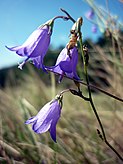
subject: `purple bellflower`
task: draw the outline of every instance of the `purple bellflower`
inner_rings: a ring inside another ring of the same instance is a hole
[[[25,122],[25,124],[33,124],[32,127],[33,131],[36,133],[43,133],[48,131],[49,130],[51,137],[55,143],[56,141],[56,125],[60,117],[62,106],[62,97],[64,96],[60,95],[57,95],[54,100],[53,100],[49,102],[41,109],[37,115],[32,117]]]
[[[37,28],[28,38],[21,46],[17,46],[10,48],[6,46],[9,50],[14,51],[20,56],[25,57],[27,58],[20,64],[19,64],[18,68],[22,69],[23,65],[30,59],[32,60],[34,65],[39,69],[41,68],[45,71],[44,67],[43,62],[44,57],[48,49],[50,43],[50,39],[52,32],[54,20],[53,18],[52,20],[50,20],[43,25]]]
[[[93,9],[90,9],[85,15],[87,19],[93,19],[94,15],[94,13]]]
[[[69,50],[68,51],[67,45],[60,53],[57,59],[55,66],[49,67],[46,68],[54,72],[55,73],[61,74],[59,78],[59,83],[60,83],[64,75],[65,75],[70,78],[74,78],[74,79],[78,80],[80,79],[77,74],[76,69],[76,68],[78,61],[78,50],[76,46],[75,46]]]
[[[93,24],[91,29],[93,33],[97,33],[97,25]]]

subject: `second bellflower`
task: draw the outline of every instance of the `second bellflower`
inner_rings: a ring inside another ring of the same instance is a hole
[[[93,19],[94,17],[94,13],[93,9],[91,9],[85,14],[87,15],[85,15],[87,19]]]
[[[75,46],[72,48],[68,50],[67,45],[60,53],[57,59],[55,66],[54,66],[48,68],[47,66],[47,68],[56,73],[61,74],[59,80],[60,83],[63,77],[63,75],[65,75],[70,78],[72,78],[78,80],[80,79],[77,74],[76,67],[77,67],[78,59],[78,50],[76,46]]]
[[[13,47],[10,48],[6,46],[9,50],[14,51],[20,56],[25,57],[27,58],[20,64],[19,64],[18,68],[22,69],[23,65],[30,59],[32,60],[34,65],[38,68],[40,69],[41,68],[44,70],[43,60],[46,53],[48,49],[50,43],[50,39],[52,32],[52,31],[54,20],[50,20],[43,25],[37,28],[28,38],[21,46],[17,46]]]

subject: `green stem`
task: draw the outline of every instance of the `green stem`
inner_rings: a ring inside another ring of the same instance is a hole
[[[123,99],[112,94],[94,85],[90,84],[89,83],[90,88],[92,88],[101,92],[108,96],[113,98],[119,101],[123,102]],[[52,72],[56,75],[64,75],[62,76],[73,81],[79,82],[81,84],[85,86],[88,86],[87,83],[84,82],[80,80],[79,81],[75,79],[68,77],[66,75],[58,73],[59,72],[55,72],[47,68],[46,69],[47,71]]]
[[[91,90],[89,84],[89,80],[88,75],[87,68],[86,66],[85,73],[86,77],[86,81],[88,86],[89,97],[91,106],[97,119],[101,129],[104,139],[105,141],[106,139],[106,137],[104,129],[100,119],[97,112],[95,107],[93,101],[91,93]]]
[[[89,82],[88,74],[87,70],[87,66],[85,62],[84,54],[83,49],[82,36],[81,31],[80,29],[81,25],[79,25],[79,30],[78,28],[79,32],[78,30],[79,38],[79,40],[81,52],[84,66],[84,71],[86,76],[86,80],[87,84],[86,85],[88,86],[89,98],[88,97],[86,101],[89,101],[91,106],[93,110],[97,120],[101,129],[103,137],[102,140],[103,138],[107,146],[109,146],[116,154],[123,162],[123,159],[120,155],[116,150],[116,149],[111,146],[107,140],[103,126],[100,118],[98,114],[94,104],[93,101],[91,93],[91,88]],[[73,23],[77,22],[67,13],[69,12],[67,12],[63,9],[60,10],[65,13],[70,19]],[[81,93],[81,92],[80,90],[80,94],[81,96],[80,97],[85,99],[85,96],[84,98],[82,94]]]
[[[77,22],[70,16],[70,15],[67,11],[62,8],[59,9],[66,14],[73,23]]]
[[[79,38],[81,51],[83,59],[84,67],[84,71],[86,78],[87,85],[88,87],[89,99],[88,99],[95,115],[100,127],[100,129],[101,129],[104,141],[106,144],[106,145],[112,149],[112,151],[114,151],[119,158],[123,161],[123,159],[120,155],[116,150],[115,148],[111,146],[107,140],[103,126],[100,118],[95,107],[92,97],[91,92],[91,88],[90,88],[88,75],[87,66],[85,62],[83,48],[82,41],[82,37],[80,36],[81,34],[81,32],[79,32]]]
[[[84,67],[85,68],[85,62],[84,55],[83,48],[82,35],[80,31],[79,32],[79,38],[80,48],[82,56]],[[85,71],[85,69],[83,70]]]

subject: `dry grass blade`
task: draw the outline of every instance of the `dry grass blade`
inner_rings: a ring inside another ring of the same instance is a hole
[[[18,159],[22,158],[22,156],[20,152],[11,146],[1,140],[0,139],[0,143],[1,149],[3,149],[6,153],[6,154],[14,158],[14,159]]]

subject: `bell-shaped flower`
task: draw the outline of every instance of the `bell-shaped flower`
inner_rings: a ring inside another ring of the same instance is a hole
[[[52,30],[54,21],[53,19],[47,22],[43,25],[37,28],[28,38],[21,46],[17,46],[10,48],[6,46],[9,50],[14,51],[20,56],[25,57],[27,58],[18,66],[21,70],[23,66],[30,58],[32,60],[34,65],[38,68],[42,68],[44,70],[43,60],[46,53],[48,49],[50,43],[50,39],[52,32]]]
[[[90,9],[85,15],[87,19],[93,19],[94,17],[94,10],[92,9]]]
[[[75,46],[72,48],[68,50],[67,45],[60,53],[57,59],[55,66],[49,67],[47,67],[47,70],[51,70],[52,72],[60,74],[59,83],[60,83],[64,75],[65,75],[70,78],[72,78],[78,80],[80,79],[77,74],[76,67],[77,67],[78,59],[78,50],[76,46]]]
[[[62,106],[62,97],[61,95],[57,95],[55,99],[49,102],[41,109],[37,115],[32,117],[25,122],[25,124],[33,124],[32,127],[33,131],[37,133],[44,133],[48,131],[49,129],[50,134],[52,139],[56,142],[56,125],[60,117]]]

